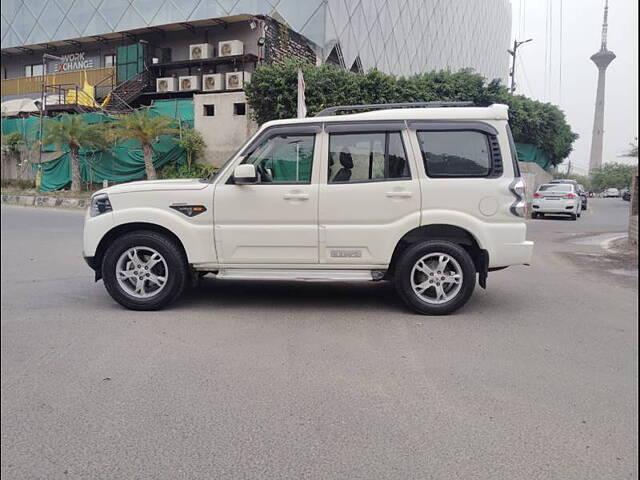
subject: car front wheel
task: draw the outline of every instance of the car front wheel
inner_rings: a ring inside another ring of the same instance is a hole
[[[469,299],[475,287],[476,273],[473,261],[465,249],[458,245],[447,241],[425,241],[410,246],[403,254],[399,260],[396,270],[395,281],[397,291],[406,304],[418,313],[433,315],[444,315],[454,312],[465,304]]]
[[[116,239],[105,252],[102,263],[102,273],[105,286],[112,298],[125,307],[134,310],[158,310],[172,303],[184,290],[188,277],[187,263],[181,250],[175,242],[162,234],[152,231],[139,231],[127,233]]]

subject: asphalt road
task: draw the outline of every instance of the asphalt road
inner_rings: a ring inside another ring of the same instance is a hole
[[[221,281],[208,277],[170,310],[141,314],[125,310],[112,301],[81,260],[81,212],[2,207],[1,467],[2,479],[92,479],[96,478],[159,479],[607,479],[638,478],[638,282],[628,258],[608,255],[597,245],[569,243],[587,234],[625,231],[628,203],[615,199],[596,199],[581,220],[531,220],[529,237],[537,242],[533,267],[514,267],[489,275],[489,290],[478,289],[466,307],[450,317],[422,317],[409,312],[397,298],[391,284],[309,284]]]

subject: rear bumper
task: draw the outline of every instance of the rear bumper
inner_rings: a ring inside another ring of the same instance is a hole
[[[498,258],[490,259],[490,268],[498,268],[513,265],[530,265],[532,260],[534,244],[534,241],[524,241],[519,243],[505,243],[500,246]]]
[[[526,265],[530,264],[532,259],[534,242],[526,240],[527,229],[525,221],[520,222],[486,225],[485,234],[479,243],[481,248],[486,249],[489,254],[489,269],[501,268],[514,265]]]
[[[539,213],[552,213],[565,214],[578,213],[580,206],[576,204],[572,203],[564,202],[560,201],[548,202],[550,201],[544,202],[534,201],[532,204],[532,212]]]

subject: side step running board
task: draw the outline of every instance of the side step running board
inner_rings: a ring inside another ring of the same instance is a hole
[[[220,269],[216,277],[224,279],[255,280],[286,280],[309,281],[365,281],[380,280],[384,274],[384,271],[378,270],[340,270],[318,269],[241,269],[236,268],[232,269]]]

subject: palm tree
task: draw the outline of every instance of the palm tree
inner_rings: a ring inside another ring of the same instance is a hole
[[[61,148],[68,147],[71,155],[71,166],[72,172],[71,181],[71,192],[79,192],[81,188],[81,179],[79,159],[79,152],[81,148],[96,148],[101,149],[107,146],[107,140],[104,133],[104,127],[100,124],[88,124],[82,116],[66,114],[59,119],[47,119],[43,144],[53,144]]]
[[[179,133],[178,129],[174,127],[175,123],[173,119],[167,116],[154,116],[145,108],[136,111],[130,114],[119,116],[113,124],[112,129],[112,135],[116,138],[126,140],[135,140],[140,142],[143,151],[146,175],[147,180],[153,180],[157,178],[156,171],[153,164],[153,150],[151,145],[159,136]]]

